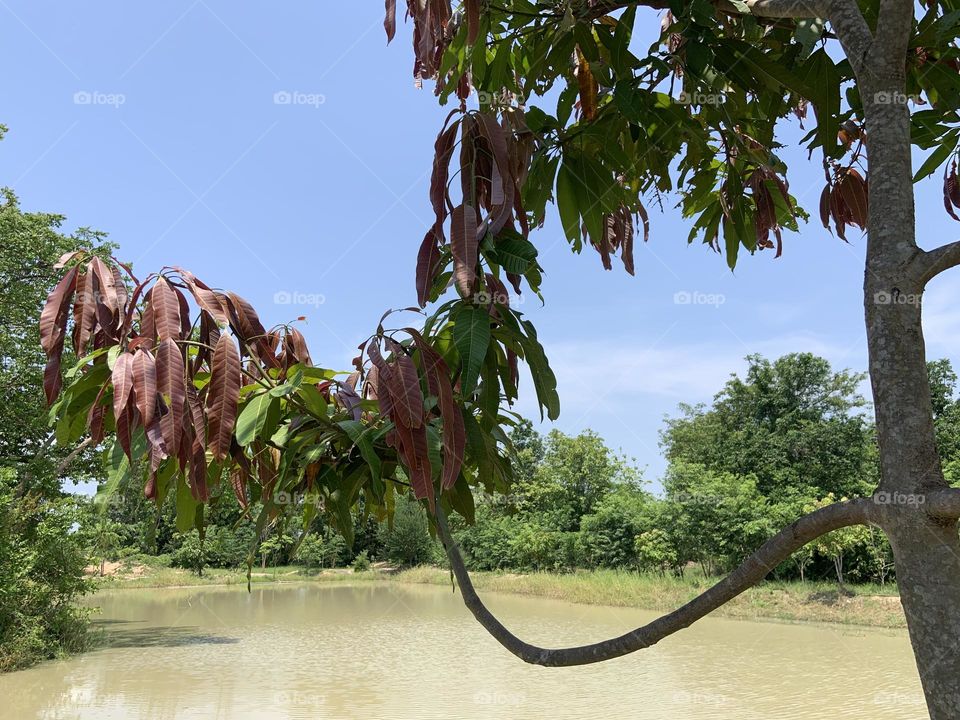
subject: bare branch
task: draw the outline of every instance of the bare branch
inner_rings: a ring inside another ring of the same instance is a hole
[[[924,286],[932,279],[941,273],[960,264],[960,241],[956,241],[928,251],[919,253],[913,258],[913,270],[917,275],[920,287]]]
[[[60,479],[77,458],[92,442],[92,438],[88,436],[61,461],[56,470],[56,477]]]
[[[778,565],[790,557],[795,551],[824,534],[848,526],[870,524],[876,507],[870,499],[857,499],[832,505],[805,516],[789,526],[768,541],[732,573],[701,595],[675,611],[619,637],[590,645],[560,649],[547,649],[528,644],[515,636],[488,610],[477,594],[456,543],[451,534],[442,507],[437,506],[438,529],[466,605],[484,628],[509,651],[527,663],[552,667],[584,665],[616,658],[651,646],[702,618],[761,581]]]

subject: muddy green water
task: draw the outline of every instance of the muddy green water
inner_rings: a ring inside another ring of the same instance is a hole
[[[380,585],[334,586],[313,584],[253,588],[208,588],[117,591],[96,595],[107,646],[90,653],[0,677],[0,718],[76,720],[269,720],[291,718],[574,718],[797,720],[850,718],[911,720],[927,718],[906,634],[852,628],[708,619],[650,649],[609,663],[582,668],[546,669],[524,665],[501,649],[473,620],[450,589],[424,586]],[[553,645],[594,641],[623,632],[654,617],[651,613],[502,595],[488,595],[490,605],[510,627],[529,640]]]

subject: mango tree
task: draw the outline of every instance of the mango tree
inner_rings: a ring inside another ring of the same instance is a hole
[[[580,665],[634,653],[688,626],[759,581],[794,552],[829,532],[856,525],[877,525],[891,540],[906,617],[932,718],[960,717],[960,543],[957,530],[960,496],[944,480],[937,453],[920,318],[925,283],[960,262],[960,243],[922,251],[915,237],[914,182],[943,167],[945,208],[953,217],[960,203],[955,151],[960,135],[957,0],[931,0],[918,11],[910,0],[467,0],[409,0],[417,83],[432,80],[441,102],[455,103],[436,141],[430,199],[436,218],[420,245],[416,266],[417,305],[430,311],[405,326],[389,312],[359,349],[352,375],[339,375],[315,365],[302,336],[292,325],[265,329],[251,305],[235,294],[214,289],[185,270],[170,267],[140,280],[121,265],[82,253],[63,258],[64,278],[51,294],[42,319],[41,338],[49,359],[46,385],[59,440],[71,442],[88,432],[97,443],[113,437],[114,477],[144,467],[146,496],[160,500],[175,493],[181,529],[200,527],[212,484],[229,482],[244,507],[259,508],[258,523],[265,530],[299,497],[308,522],[319,511],[349,540],[354,509],[387,521],[400,494],[410,492],[427,506],[470,610],[498,642],[527,662],[550,666]],[[692,225],[690,236],[723,253],[732,268],[743,253],[782,251],[784,230],[796,230],[808,216],[793,197],[774,131],[801,118],[810,130],[802,142],[825,169],[819,219],[843,239],[852,226],[868,233],[864,301],[882,472],[876,495],[824,507],[784,528],[717,585],[678,610],[622,636],[583,647],[546,650],[512,635],[478,598],[447,525],[449,511],[473,518],[473,490],[506,491],[513,473],[509,437],[521,361],[529,365],[541,411],[552,419],[560,412],[556,384],[533,325],[510,305],[508,289],[539,294],[541,271],[533,238],[553,200],[573,251],[592,245],[607,269],[616,255],[633,274],[635,239],[651,232],[646,204],[675,196]],[[657,43],[644,51],[632,37],[641,10],[661,26]],[[74,351],[82,360],[61,378],[61,354],[69,328]],[[397,0],[386,0],[387,39],[397,32]],[[932,151],[917,173],[912,168],[912,147]]]

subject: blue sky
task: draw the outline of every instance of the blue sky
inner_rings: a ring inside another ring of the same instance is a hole
[[[433,140],[445,113],[429,91],[412,87],[409,27],[401,27],[393,46],[385,46],[380,0],[352,3],[215,1],[57,3],[35,0],[0,0],[0,46],[6,71],[0,87],[0,121],[11,128],[0,148],[0,184],[14,187],[26,209],[63,212],[69,230],[83,225],[105,230],[143,275],[169,263],[188,267],[209,284],[234,290],[252,302],[268,325],[307,315],[306,332],[316,363],[343,369],[386,308],[415,304],[413,276],[417,246],[431,220],[427,190]],[[744,258],[732,274],[722,258],[700,245],[686,246],[688,225],[671,206],[664,214],[652,213],[651,242],[637,250],[637,277],[603,270],[595,253],[571,254],[553,218],[536,236],[545,272],[546,307],[527,297],[522,309],[534,318],[560,381],[563,411],[557,426],[568,433],[591,427],[658,478],[664,464],[656,444],[664,415],[674,413],[678,402],[708,401],[748,353],[817,352],[839,367],[866,368],[861,294],[864,240],[852,231],[848,246],[813,222],[786,238],[783,258],[774,261],[771,252]],[[954,307],[958,280],[948,276],[932,284],[924,306],[929,357],[960,358],[960,313]],[[925,247],[957,239],[958,229],[942,210],[936,179],[920,188],[919,237]],[[814,214],[824,179],[817,163],[796,152],[783,154],[792,167],[791,190]],[[528,381],[519,410],[533,414],[532,389]],[[652,10],[645,19],[654,33],[659,22]],[[784,143],[799,136],[788,130]]]

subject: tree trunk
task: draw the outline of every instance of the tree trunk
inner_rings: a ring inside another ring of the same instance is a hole
[[[921,251],[916,247],[909,116],[902,78],[862,81],[861,90],[866,112],[869,159],[869,216],[865,287],[865,309],[870,369],[881,461],[881,482],[875,498],[880,522],[893,547],[898,582],[911,639],[931,718],[938,720],[960,719],[960,550],[956,521],[935,520],[923,510],[927,493],[948,487],[943,475],[936,446],[921,319],[922,280],[913,268]]]

